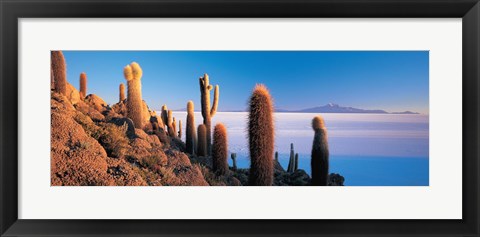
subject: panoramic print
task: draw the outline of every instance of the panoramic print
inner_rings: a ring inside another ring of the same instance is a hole
[[[51,186],[318,186],[412,186],[429,186],[429,51],[51,51]]]

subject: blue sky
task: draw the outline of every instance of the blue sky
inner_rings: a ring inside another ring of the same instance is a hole
[[[143,98],[151,108],[158,110],[165,103],[172,109],[185,108],[188,100],[193,100],[198,110],[200,103],[200,94],[198,78],[205,73],[209,74],[211,84],[218,84],[220,88],[219,111],[244,110],[249,96],[256,83],[263,83],[270,89],[276,107],[291,110],[308,108],[332,103],[366,109],[382,109],[392,112],[404,111],[408,110],[428,114],[429,82],[429,51],[423,51],[64,51],[67,65],[67,80],[78,88],[80,72],[86,72],[88,79],[88,93],[97,94],[110,104],[118,102],[118,85],[125,82],[123,75],[123,67],[134,61],[140,64],[143,70],[142,84]]]

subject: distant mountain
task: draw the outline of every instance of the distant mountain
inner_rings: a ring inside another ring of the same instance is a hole
[[[418,112],[406,111],[402,112],[393,112],[390,114],[420,114]]]
[[[275,112],[294,113],[356,113],[379,114],[418,114],[420,113],[410,111],[398,112],[392,112],[390,113],[384,110],[379,110],[381,109],[374,110],[362,109],[350,107],[344,107],[334,103],[330,103],[323,106],[309,108],[298,110],[290,110],[279,108],[275,108]],[[226,111],[219,111],[222,112],[248,112],[248,110],[228,110]],[[184,108],[176,111],[186,111],[186,108]],[[196,109],[195,112],[199,112]]]
[[[362,109],[350,107],[344,107],[337,104],[331,103],[330,103],[323,106],[321,106],[299,110],[294,110],[276,109],[276,112],[289,112],[310,113],[359,113],[380,114],[389,114],[389,112],[382,110],[376,109],[378,110],[372,110]],[[407,111],[403,112],[394,112],[390,114],[420,114],[416,112]]]
[[[383,110],[369,110],[361,109],[350,107],[344,107],[340,106],[337,104],[330,103],[328,104],[323,106],[311,108],[303,109],[295,112],[312,113],[369,113],[382,114],[386,114],[389,113]]]

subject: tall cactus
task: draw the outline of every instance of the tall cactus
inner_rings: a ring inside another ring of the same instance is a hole
[[[235,171],[237,170],[237,165],[236,160],[237,154],[235,153],[231,153],[232,164],[233,164],[232,170]]]
[[[167,105],[164,104],[161,109],[161,118],[163,122],[167,128],[168,130],[168,109]],[[166,127],[162,128],[165,129],[165,128]]]
[[[177,118],[173,117],[172,128],[173,131],[172,132],[173,137],[177,137],[178,136],[177,131],[177,126],[176,119]]]
[[[142,92],[141,83],[141,78],[143,73],[141,68],[138,63],[134,62],[124,68],[124,75],[127,82],[127,116],[129,118],[133,121],[136,128],[142,129],[145,121],[143,117],[144,113],[143,108]]]
[[[294,145],[295,144],[291,143],[291,148],[290,153],[289,162],[287,170],[287,172],[292,173],[290,172],[294,172],[294,162],[295,156]]]
[[[209,156],[211,153],[211,119],[215,114],[217,110],[218,106],[219,94],[219,87],[217,84],[215,87],[214,94],[214,98],[212,107],[210,109],[210,92],[213,88],[213,86],[209,84],[209,76],[205,73],[204,76],[199,78],[200,89],[201,95],[201,104],[202,108],[203,124],[205,125],[207,134],[207,151]]]
[[[167,124],[168,133],[170,137],[174,137],[176,136],[174,124],[174,118],[172,112],[172,110],[169,110],[165,113],[167,113]]]
[[[220,175],[224,175],[228,170],[228,163],[227,159],[228,153],[227,128],[221,123],[218,123],[214,128],[213,138],[212,151],[213,171]]]
[[[312,178],[312,185],[319,186],[326,186],[328,181],[329,169],[329,154],[328,141],[327,130],[323,118],[320,116],[316,116],[312,121],[312,127],[315,132],[312,148],[311,160]]]
[[[82,99],[83,101],[87,94],[87,77],[85,72],[82,72],[80,75],[80,97],[81,101]]]
[[[274,135],[273,104],[272,99],[268,90],[264,85],[259,84],[255,86],[249,102],[248,128],[249,148],[251,161],[249,179],[249,184],[256,186],[268,186],[273,184],[273,169]]]
[[[279,155],[277,150],[275,153],[275,159],[278,163],[279,161]]]
[[[294,167],[294,171],[297,171],[298,169],[298,161],[299,155],[297,152],[295,155]]]
[[[186,142],[185,140],[186,145],[186,149],[187,153],[192,154],[194,154],[196,149],[195,150],[196,142],[195,120],[194,115],[194,106],[193,101],[188,101],[187,105],[187,109],[186,130]]]
[[[197,141],[197,155],[200,156],[206,156],[207,154],[207,150],[206,131],[206,127],[204,124],[200,124],[198,127],[197,132],[198,137]]]
[[[119,86],[119,102],[121,102],[125,100],[126,99],[125,92],[125,86],[122,82]]]
[[[182,137],[182,122],[183,121],[179,120],[178,133],[178,138],[181,139]]]
[[[67,86],[66,65],[64,56],[62,52],[63,51],[51,51],[51,76],[53,76],[53,79],[51,77],[51,81],[52,79],[54,83],[54,91],[61,94],[66,96],[67,94]]]

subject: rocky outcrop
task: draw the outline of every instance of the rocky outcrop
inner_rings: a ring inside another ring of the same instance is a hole
[[[328,182],[328,186],[344,186],[344,184],[345,178],[339,174],[335,173],[331,173],[329,176]]]
[[[90,94],[86,96],[84,100],[86,104],[92,107],[96,110],[101,113],[105,111],[107,108],[107,104],[103,99],[98,96],[94,94]]]
[[[80,94],[79,92],[74,86],[67,82],[66,95],[70,102],[74,105],[81,101]]]
[[[112,110],[101,98],[95,95],[89,95],[84,101],[78,100],[74,106],[71,97],[52,92],[51,97],[51,186],[119,185],[145,186],[150,185],[193,185],[198,186],[209,185],[205,178],[199,165],[192,164],[188,156],[181,151],[182,142],[175,138],[174,146],[165,146],[154,132],[135,128],[129,119],[115,113],[113,117],[108,118],[102,114]],[[162,139],[172,139],[167,137]]]

